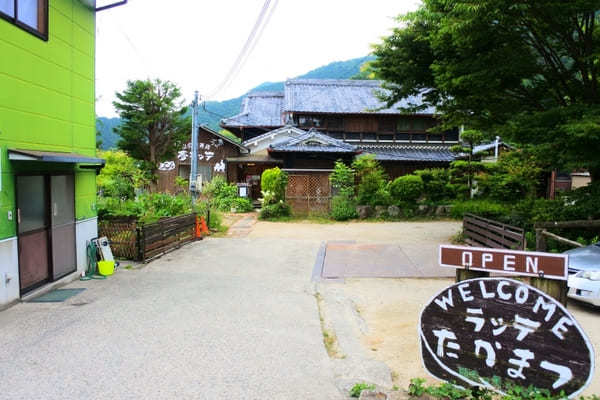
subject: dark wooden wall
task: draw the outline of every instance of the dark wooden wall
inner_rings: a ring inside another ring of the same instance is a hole
[[[198,165],[198,174],[208,173],[208,178],[212,179],[215,175],[221,175],[227,179],[227,169],[226,158],[231,157],[237,157],[241,154],[239,147],[215,135],[210,132],[200,128],[198,135],[198,152],[199,156]],[[176,193],[179,189],[175,184],[175,180],[176,176],[189,175],[180,170],[183,166],[187,172],[191,163],[191,143],[187,143],[180,151],[175,160],[175,169],[170,171],[159,171],[158,190],[162,192]],[[190,176],[182,176],[187,180]],[[185,160],[180,160],[183,156],[185,156]]]

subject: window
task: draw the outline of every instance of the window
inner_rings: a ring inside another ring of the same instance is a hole
[[[399,132],[403,132],[410,131],[411,129],[411,121],[409,118],[403,117],[404,118],[400,118],[397,123],[397,131]]]
[[[48,29],[48,0],[0,0],[0,17],[41,38],[47,41]]]

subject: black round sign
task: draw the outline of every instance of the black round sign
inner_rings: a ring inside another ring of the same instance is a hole
[[[419,326],[422,354],[425,367],[435,377],[461,385],[484,387],[503,394],[510,385],[546,389],[556,396],[562,392],[570,398],[580,393],[591,381],[594,369],[594,352],[591,343],[577,322],[560,303],[537,289],[516,280],[500,278],[481,278],[459,282],[445,289],[434,297],[422,311]]]

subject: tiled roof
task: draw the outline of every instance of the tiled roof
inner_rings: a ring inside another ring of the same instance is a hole
[[[257,92],[249,94],[243,100],[240,114],[222,120],[221,124],[225,126],[236,127],[257,126],[262,127],[278,127],[283,125],[282,112],[300,112],[323,113],[352,114],[368,113],[391,114],[402,114],[397,108],[423,104],[420,96],[414,96],[399,102],[390,108],[378,109],[384,105],[375,94],[379,91],[383,91],[380,81],[370,80],[319,79],[294,79],[285,82],[284,92]],[[422,115],[431,115],[435,113],[435,108],[429,107],[416,113]]]
[[[239,148],[241,151],[246,153],[249,152],[248,148],[247,148],[240,143],[235,141],[230,138],[219,133],[213,130],[209,127],[205,125],[200,125],[199,129],[202,129],[209,133],[226,141]]]
[[[241,113],[234,116],[221,120],[222,126],[249,126],[272,127],[282,126],[282,111],[284,99],[284,94],[281,92],[255,92],[247,95],[242,102]]]
[[[356,147],[337,139],[321,134],[316,131],[311,129],[310,131],[301,136],[288,140],[288,141],[271,146],[269,150],[280,152],[315,152],[338,153],[356,153]]]
[[[296,79],[285,82],[285,95],[284,112],[291,112],[342,113],[351,114],[363,113],[400,114],[398,107],[406,107],[410,104],[417,105],[422,104],[421,96],[412,97],[404,100],[390,108],[378,109],[385,106],[375,94],[381,90],[381,81],[371,80],[320,79]],[[431,107],[417,113],[424,115],[434,114],[435,110]]]
[[[285,133],[290,135],[299,136],[306,134],[308,132],[290,125],[286,125],[282,127],[265,133],[247,140],[242,143],[245,146],[249,146],[255,143],[261,142],[263,140],[267,139],[271,139],[280,134]]]
[[[357,147],[365,154],[374,154],[376,159],[380,161],[414,161],[437,162],[442,162],[446,163],[454,161],[456,157],[450,150],[448,146],[414,145],[361,145]]]

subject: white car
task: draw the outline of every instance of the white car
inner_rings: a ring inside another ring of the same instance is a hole
[[[574,249],[564,252],[570,256],[569,258],[568,297],[600,307],[600,242],[589,246]]]

